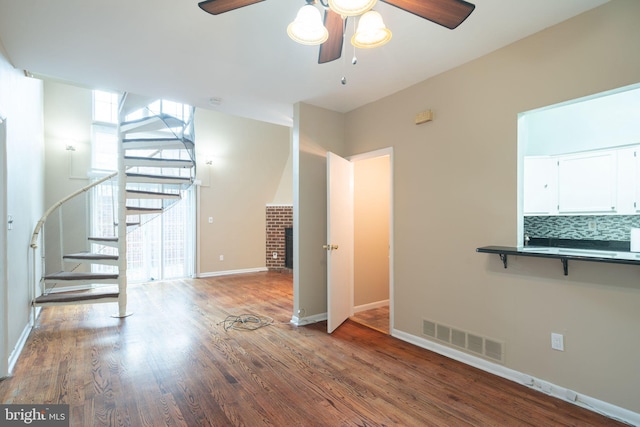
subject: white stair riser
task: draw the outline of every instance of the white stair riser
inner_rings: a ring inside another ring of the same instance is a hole
[[[93,244],[104,246],[112,247],[117,248],[118,246],[118,242],[106,241],[98,241],[89,239],[89,242]]]
[[[145,119],[132,122],[126,122],[121,124],[120,128],[120,132],[127,133],[135,131],[136,132],[157,131],[155,130],[165,129],[168,127],[181,127],[185,123],[180,120],[172,117],[165,117],[164,120],[157,116],[153,116]]]
[[[137,193],[127,192],[126,195],[127,200],[135,200],[140,199],[151,200],[155,199],[159,200],[164,199],[173,199],[177,200],[181,199],[180,194],[157,193],[155,194],[141,193]]]
[[[164,212],[162,208],[151,210],[140,210],[133,208],[127,208],[127,212],[125,213],[129,216],[140,215],[154,214],[155,215],[160,214]]]
[[[75,285],[79,286],[86,285],[99,284],[103,285],[108,284],[118,285],[118,278],[113,279],[98,279],[76,280],[54,279],[45,279],[44,281],[46,285],[53,284],[60,284],[69,286],[73,286]]]
[[[126,150],[157,150],[180,149],[186,149],[185,144],[181,140],[177,139],[171,140],[157,139],[153,139],[144,139],[143,140],[137,139],[134,141],[125,141],[123,144],[123,148]],[[193,148],[193,145],[191,143],[187,143],[187,148]]]
[[[90,259],[84,258],[68,257],[63,258],[64,262],[74,263],[87,264],[107,265],[112,266],[118,266],[118,260],[104,259]]]
[[[189,161],[176,160],[166,159],[161,160],[155,159],[140,159],[137,158],[133,159],[125,159],[125,167],[144,167],[161,168],[184,169],[189,169],[193,167],[193,163]]]
[[[128,175],[127,180],[128,183],[141,183],[164,184],[173,184],[184,185],[189,184],[189,180],[171,178],[171,177],[164,178],[154,177],[143,177],[145,176],[137,177],[129,177]]]
[[[39,307],[53,306],[70,305],[90,304],[105,303],[109,303],[118,302],[118,298],[102,298],[98,299],[82,300],[77,301],[65,302],[59,302],[39,303],[35,303],[32,305]]]

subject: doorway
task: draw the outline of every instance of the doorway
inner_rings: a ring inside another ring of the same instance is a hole
[[[388,334],[393,331],[393,243],[392,148],[387,148],[345,159],[331,152],[327,152],[327,240],[323,247],[327,252],[327,330],[330,334],[348,318]],[[374,324],[370,312],[366,319],[353,314],[370,311],[375,308],[379,317]]]
[[[351,157],[349,160],[354,164],[354,270],[353,314],[350,319],[386,334],[390,334],[392,317],[390,312],[392,269],[391,251],[392,183],[392,150],[389,148]]]

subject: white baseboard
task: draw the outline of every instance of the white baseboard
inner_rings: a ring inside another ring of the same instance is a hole
[[[374,309],[382,307],[389,306],[389,299],[385,299],[387,300],[383,300],[371,303],[356,306],[355,305],[353,310],[355,314],[356,313],[363,311]]]
[[[327,313],[323,313],[310,316],[301,318],[297,316],[293,316],[290,322],[291,323],[297,326],[302,326],[323,321],[328,320]]]
[[[429,350],[498,376],[526,386],[532,389],[569,402],[605,416],[622,422],[640,426],[640,414],[631,411],[588,396],[577,393],[571,390],[509,368],[426,339],[415,336],[399,330],[393,329],[391,335],[399,339]]]
[[[32,317],[30,312],[29,317],[29,321],[23,330],[14,348],[9,356],[8,361],[8,374],[10,375],[12,372],[32,330]],[[41,309],[41,307],[37,307],[36,318],[38,317]]]
[[[196,275],[196,278],[203,278],[220,276],[238,274],[246,273],[265,272],[269,269],[265,267],[259,267],[257,268],[242,269],[236,270],[231,270],[212,272],[200,273]]]

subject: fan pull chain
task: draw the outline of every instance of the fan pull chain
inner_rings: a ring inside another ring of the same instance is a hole
[[[353,54],[352,59],[351,61],[352,65],[356,65],[358,60],[357,61],[356,52],[356,48],[357,47],[353,46]],[[344,75],[341,79],[341,83],[342,85],[346,85],[347,84],[347,80],[345,76]],[[344,43],[344,39],[346,34],[347,24],[345,23],[344,27],[345,31],[343,31],[343,45]],[[355,18],[353,18],[353,31],[355,34],[356,27]],[[343,58],[343,62],[346,62],[346,58]]]
[[[356,52],[356,47],[357,46],[353,45],[353,50],[352,65],[356,65],[358,60],[357,61]],[[355,18],[353,21],[353,32],[355,35],[356,27]]]

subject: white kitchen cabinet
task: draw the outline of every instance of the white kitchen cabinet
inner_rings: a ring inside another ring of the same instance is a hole
[[[634,206],[634,210],[636,214],[640,212],[640,146],[636,146],[634,150],[635,170],[634,169],[635,174],[633,176],[633,180],[635,189]]]
[[[617,213],[617,150],[602,150],[575,154],[558,156],[558,213],[563,214],[612,213]]]
[[[640,185],[638,185],[640,163],[637,157],[638,147],[631,147],[617,150],[617,167],[618,195],[616,213],[620,215],[634,215],[640,212],[640,207],[637,201],[640,194]]]
[[[523,211],[525,215],[552,215],[557,213],[557,161],[555,157],[551,156],[529,156],[524,158],[524,167],[523,182],[524,186],[523,197]]]

